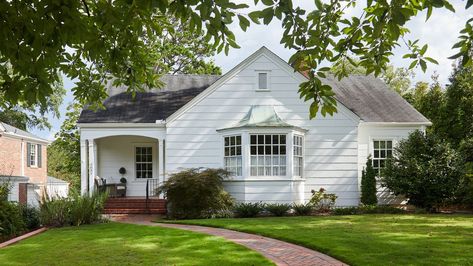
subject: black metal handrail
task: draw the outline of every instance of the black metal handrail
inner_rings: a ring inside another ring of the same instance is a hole
[[[146,209],[149,210],[149,198],[157,195],[158,184],[159,180],[157,179],[147,179],[146,186]]]

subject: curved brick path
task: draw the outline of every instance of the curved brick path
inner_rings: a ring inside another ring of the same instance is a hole
[[[129,215],[120,217],[118,216],[112,218],[113,220],[121,222],[144,225],[157,226],[187,230],[221,237],[256,251],[272,261],[277,265],[295,265],[299,266],[310,265],[347,265],[333,258],[319,252],[293,244],[274,239],[256,235],[225,229],[191,225],[158,223],[152,222],[154,216],[140,215]]]

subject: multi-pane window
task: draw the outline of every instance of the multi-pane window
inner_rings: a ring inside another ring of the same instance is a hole
[[[153,162],[152,147],[135,147],[135,158],[136,174],[136,178],[152,178],[153,176]]]
[[[303,140],[302,136],[298,135],[294,135],[293,140],[293,154],[294,174],[296,176],[302,176],[303,170]]]
[[[391,140],[377,140],[373,141],[373,167],[377,172],[379,176],[380,173],[382,168],[384,168],[386,159],[392,157],[393,147],[392,143],[393,144]]]
[[[286,176],[286,135],[282,134],[255,134],[250,136],[250,176]]]
[[[241,140],[241,136],[228,136],[224,138],[224,166],[227,171],[232,175],[237,176],[242,176],[242,153]]]
[[[37,166],[37,154],[36,147],[38,147],[34,144],[28,143],[29,147],[29,151],[28,158],[30,166]]]

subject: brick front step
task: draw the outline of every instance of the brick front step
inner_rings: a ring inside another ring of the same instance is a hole
[[[105,204],[104,211],[105,214],[166,214],[166,200],[163,199],[153,198],[148,199],[148,201],[144,198],[124,197],[126,198],[108,198]]]

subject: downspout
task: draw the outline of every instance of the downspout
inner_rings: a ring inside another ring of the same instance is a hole
[[[24,143],[24,139],[21,139],[20,145],[21,151],[21,165],[20,174],[21,176],[25,176],[25,155],[24,151],[25,147]]]

